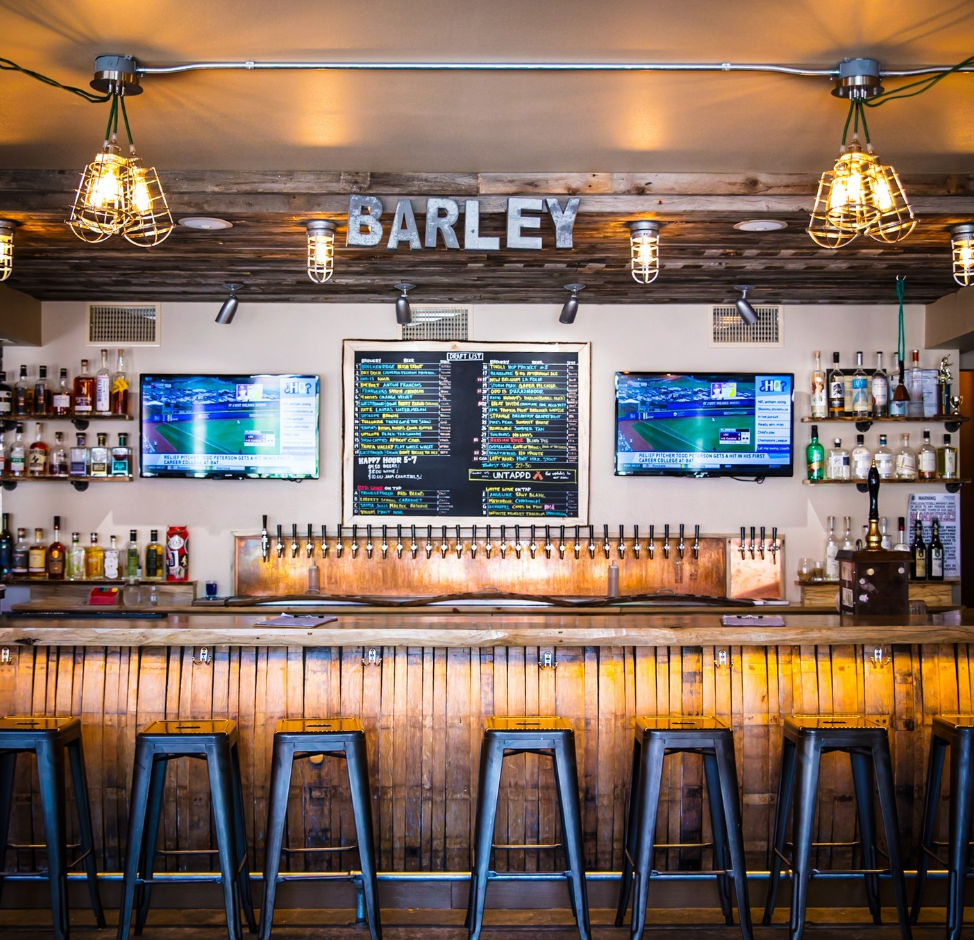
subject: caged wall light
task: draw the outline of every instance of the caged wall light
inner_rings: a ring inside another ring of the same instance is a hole
[[[660,226],[658,222],[650,220],[637,220],[629,223],[631,256],[630,265],[633,279],[639,283],[646,284],[652,283],[659,274],[659,234]]]
[[[6,280],[12,272],[13,266],[13,239],[15,224],[12,220],[0,219],[0,281]]]
[[[952,268],[954,280],[960,285],[965,287],[974,285],[974,223],[965,223],[954,226],[951,230]]]
[[[316,283],[325,283],[332,277],[334,270],[335,237],[336,227],[335,223],[329,220],[313,220],[306,223],[307,233],[307,270],[309,278]]]

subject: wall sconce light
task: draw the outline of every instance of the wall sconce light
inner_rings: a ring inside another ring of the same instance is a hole
[[[307,270],[309,278],[316,283],[325,283],[332,277],[334,269],[334,256],[336,224],[329,220],[313,220],[306,223],[307,233]]]
[[[0,281],[6,280],[12,272],[13,264],[13,236],[15,228],[15,224],[12,220],[0,219]]]
[[[628,223],[630,231],[631,263],[632,278],[639,283],[648,284],[654,281],[659,273],[659,223],[651,220],[639,220]]]
[[[965,223],[954,226],[951,230],[952,266],[954,280],[960,285],[966,287],[974,284],[974,223]]]
[[[401,296],[396,299],[395,306],[397,323],[400,325],[409,325],[412,321],[411,310],[407,295],[409,290],[413,289],[416,285],[410,283],[402,282],[394,285],[394,287],[402,292]]]
[[[757,313],[752,305],[746,298],[747,293],[754,285],[735,285],[735,290],[742,291],[742,297],[737,300],[735,304],[737,310],[744,323],[748,325],[754,325],[758,323],[759,318]]]
[[[239,304],[238,298],[236,296],[236,291],[242,288],[244,284],[229,282],[224,284],[224,287],[229,290],[230,295],[223,303],[216,317],[215,322],[219,324],[230,324],[233,320]]]
[[[570,324],[574,323],[578,309],[578,305],[577,292],[585,288],[585,285],[581,283],[574,283],[565,285],[565,289],[571,291],[571,295],[562,308],[559,318],[559,322],[565,324]]]

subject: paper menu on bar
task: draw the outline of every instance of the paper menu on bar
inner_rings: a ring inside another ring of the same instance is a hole
[[[908,505],[907,534],[908,544],[912,544],[917,512],[923,527],[924,540],[928,543],[931,535],[931,523],[934,518],[939,521],[940,538],[944,546],[944,576],[948,579],[956,579],[960,577],[960,544],[959,539],[960,517],[960,495],[947,493],[910,493]]]

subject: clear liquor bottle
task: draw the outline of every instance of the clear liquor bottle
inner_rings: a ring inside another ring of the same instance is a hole
[[[12,552],[11,574],[13,578],[27,578],[29,565],[29,546],[26,539],[27,532],[26,528],[21,527],[17,529],[17,540],[14,544]]]
[[[0,371],[0,419],[9,418],[13,413],[13,391],[11,387],[7,382],[7,375],[5,371]]]
[[[14,413],[17,416],[25,416],[33,414],[33,386],[29,381],[27,375],[27,366],[23,363],[20,367],[19,377],[13,391]]]
[[[884,433],[879,436],[879,446],[873,455],[875,460],[877,471],[881,480],[886,479],[892,479],[895,474],[895,465],[894,456],[887,444],[887,437]]]
[[[852,450],[851,459],[852,470],[851,475],[853,479],[862,480],[867,480],[872,463],[872,455],[868,448],[864,445],[864,434],[857,434],[856,439],[856,447]]]
[[[92,413],[94,407],[95,391],[95,378],[88,373],[89,363],[88,359],[81,359],[81,371],[74,379],[73,387],[74,393],[74,414],[79,415],[88,415]]]
[[[5,440],[6,436],[4,431],[0,431],[0,474],[5,475],[3,476],[9,475],[9,451]]]
[[[828,456],[828,480],[851,480],[851,464],[849,451],[843,448],[841,438],[835,438]]]
[[[852,516],[843,516],[844,531],[843,538],[841,545],[841,550],[846,551],[851,551],[855,549],[855,545],[852,536]]]
[[[60,538],[60,516],[54,516],[53,534],[52,541],[47,551],[46,567],[48,580],[64,580],[66,570],[66,549]]]
[[[63,443],[63,433],[59,431],[55,433],[55,442],[50,454],[49,472],[51,477],[65,477],[69,476],[69,465],[67,453]]]
[[[105,574],[104,565],[104,548],[98,544],[98,537],[97,533],[91,533],[90,538],[90,545],[85,548],[85,577],[88,579],[103,579]]]
[[[901,447],[895,456],[895,478],[902,480],[917,480],[917,454],[910,446],[909,433],[902,433],[901,438]]]
[[[890,417],[907,417],[910,401],[910,396],[905,379],[905,364],[899,357],[899,353],[895,353],[894,357],[896,381],[892,388],[890,396],[889,413]]]
[[[27,457],[27,471],[29,476],[36,477],[43,477],[48,475],[49,458],[50,450],[49,445],[42,439],[42,426],[41,422],[35,422],[35,433],[34,440],[30,445]]]
[[[35,540],[28,548],[28,577],[32,579],[43,579],[47,577],[47,547],[43,540],[43,528],[35,528]]]
[[[894,551],[910,552],[910,545],[906,542],[905,521],[905,517],[898,517],[898,537],[897,541],[893,546]]]
[[[951,445],[951,435],[944,433],[943,438],[943,446],[937,449],[937,476],[943,480],[959,480],[959,453],[957,448]]]
[[[67,555],[67,577],[71,580],[84,580],[86,576],[85,565],[86,554],[85,547],[79,543],[79,532],[73,532],[71,538],[71,543]]]
[[[33,414],[37,416],[46,416],[51,413],[52,403],[52,399],[51,390],[47,378],[47,366],[41,365],[38,370],[38,379],[34,385],[33,394]]]
[[[89,475],[90,462],[89,457],[89,450],[86,444],[86,435],[82,433],[76,434],[76,445],[70,448],[69,455],[69,475],[73,477],[84,477]]]
[[[869,390],[869,380],[863,368],[863,351],[856,351],[856,369],[852,377],[852,414],[857,417],[869,417],[871,413],[871,406]]]
[[[828,516],[828,533],[825,545],[825,565],[824,576],[826,580],[834,581],[838,581],[839,575],[839,568],[837,556],[839,549],[839,544],[835,534],[835,516]]]
[[[879,522],[881,537],[881,542],[880,547],[884,550],[892,550],[892,540],[888,530],[888,520],[886,516],[881,516]]]
[[[72,390],[68,380],[67,369],[62,367],[60,370],[58,386],[52,395],[51,408],[52,414],[56,416],[63,417],[69,416],[72,412],[73,400]]]
[[[917,478],[920,480],[935,480],[937,475],[937,458],[936,451],[930,442],[930,431],[924,428],[923,435],[923,443],[918,453],[917,462]]]
[[[107,446],[107,434],[100,431],[97,435],[97,445],[90,449],[90,467],[89,472],[92,477],[104,477],[109,475],[109,463],[110,459],[109,450]]]
[[[912,352],[912,365],[909,378],[909,390],[910,398],[907,410],[907,415],[912,418],[924,418],[924,410],[922,371],[919,364],[919,350],[915,348]]]
[[[117,352],[116,372],[112,375],[110,398],[110,405],[112,413],[116,415],[129,415],[129,383],[125,369],[124,350],[120,348]]]
[[[117,539],[115,535],[110,535],[110,545],[104,549],[104,578],[111,580],[117,580],[120,576],[120,551],[117,544]]]
[[[817,349],[814,353],[814,368],[811,378],[811,398],[810,405],[811,417],[818,419],[825,419],[828,414],[828,400],[826,386],[826,377],[821,364],[821,352]]]
[[[95,375],[95,391],[94,412],[101,414],[111,414],[111,375],[108,365],[108,350],[103,348],[100,352],[101,358],[101,365]]]
[[[27,459],[26,448],[23,439],[23,423],[17,423],[15,430],[15,437],[14,441],[11,445],[9,455],[9,474],[13,477],[22,477],[26,474],[27,464]]]
[[[883,367],[883,355],[882,351],[877,351],[877,367],[871,378],[871,396],[872,412],[875,417],[887,417],[889,413],[889,382],[888,377]]]

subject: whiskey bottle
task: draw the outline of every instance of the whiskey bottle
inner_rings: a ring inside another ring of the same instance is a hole
[[[883,367],[883,353],[879,350],[876,354],[877,358],[877,367],[871,378],[871,386],[872,412],[875,417],[887,417],[889,413],[889,384],[887,375]]]
[[[76,434],[76,445],[70,448],[69,457],[69,475],[73,477],[85,477],[89,475],[90,462],[89,457],[89,450],[86,445],[86,435],[82,433]]]
[[[27,366],[23,364],[20,367],[19,378],[14,387],[13,397],[14,407],[14,414],[17,416],[25,416],[33,414],[33,387],[27,377]]]
[[[930,443],[930,432],[927,428],[923,430],[923,443],[918,453],[917,466],[917,479],[929,481],[936,479],[937,473],[937,460],[936,451]]]
[[[95,392],[94,411],[99,414],[111,414],[111,374],[108,368],[108,349],[101,349],[101,365],[95,375]]]
[[[90,538],[91,543],[85,550],[85,577],[88,579],[100,579],[104,578],[104,549],[98,543],[98,537],[97,533],[91,533]]]
[[[7,579],[11,578],[13,546],[13,537],[9,527],[10,513],[2,513],[2,528],[0,528],[0,578]]]
[[[147,580],[156,581],[162,580],[164,573],[164,547],[159,541],[159,534],[157,529],[151,529],[150,534],[150,541],[145,550],[144,578]]]
[[[940,538],[940,526],[938,518],[934,518],[931,523],[932,531],[931,538],[928,548],[928,579],[934,581],[944,581],[945,570],[944,547]]]
[[[47,577],[47,547],[43,542],[43,528],[35,528],[35,541],[28,548],[28,577],[32,579],[42,579]]]
[[[825,419],[828,414],[828,402],[826,386],[826,377],[821,364],[821,352],[817,349],[814,353],[815,364],[811,379],[811,417],[818,419]]]
[[[86,553],[84,546],[79,543],[79,532],[72,532],[71,544],[67,554],[67,577],[71,580],[84,580],[86,575],[85,567]]]
[[[34,440],[30,445],[27,457],[27,471],[29,476],[36,477],[43,477],[48,475],[49,453],[50,449],[48,444],[42,439],[42,426],[40,422],[35,422],[35,435]]]
[[[937,449],[937,476],[943,480],[959,480],[959,460],[958,449],[951,445],[951,435],[944,433],[943,438],[943,446]]]
[[[909,445],[909,433],[902,433],[901,438],[901,447],[895,457],[895,478],[902,480],[917,480],[917,454]]]
[[[92,477],[105,477],[109,475],[109,450],[107,446],[107,434],[103,432],[97,432],[97,446],[90,448],[90,468],[89,472]]]
[[[69,477],[69,468],[68,457],[63,442],[63,433],[59,431],[55,433],[55,444],[50,453],[49,472],[51,477]]]
[[[9,455],[9,474],[13,477],[23,477],[26,472],[26,466],[27,462],[26,453],[26,449],[23,440],[23,423],[17,423],[15,431],[15,437],[14,441],[11,445]]]
[[[117,539],[115,535],[110,535],[110,545],[104,549],[104,577],[109,580],[117,580],[120,576],[120,552],[117,543]]]
[[[27,530],[21,527],[17,529],[17,539],[13,546],[12,552],[11,571],[11,577],[19,579],[24,579],[28,577],[29,554],[29,546],[26,540]]]
[[[129,415],[129,384],[125,370],[124,357],[124,350],[118,349],[116,370],[112,377],[110,397],[110,405],[112,413],[116,415]]]
[[[88,374],[89,363],[88,359],[81,359],[81,371],[74,379],[73,389],[74,393],[74,414],[79,415],[89,415],[93,412],[95,393],[95,377]]]
[[[68,382],[67,369],[62,367],[59,374],[59,383],[52,395],[51,404],[51,411],[54,416],[64,417],[68,416],[72,413],[73,399],[71,387]]]
[[[869,417],[871,413],[870,398],[868,387],[869,381],[863,368],[863,351],[856,351],[856,369],[852,377],[852,414],[856,417]]]
[[[52,403],[51,391],[47,379],[47,366],[41,365],[38,370],[38,381],[34,384],[33,395],[33,414],[37,416],[46,416],[51,413]]]
[[[64,580],[66,571],[66,552],[64,544],[60,541],[60,516],[55,516],[54,521],[52,542],[47,551],[47,577],[52,580]]]
[[[12,415],[13,409],[13,392],[6,380],[7,376],[5,371],[0,371],[0,419],[8,418]]]

